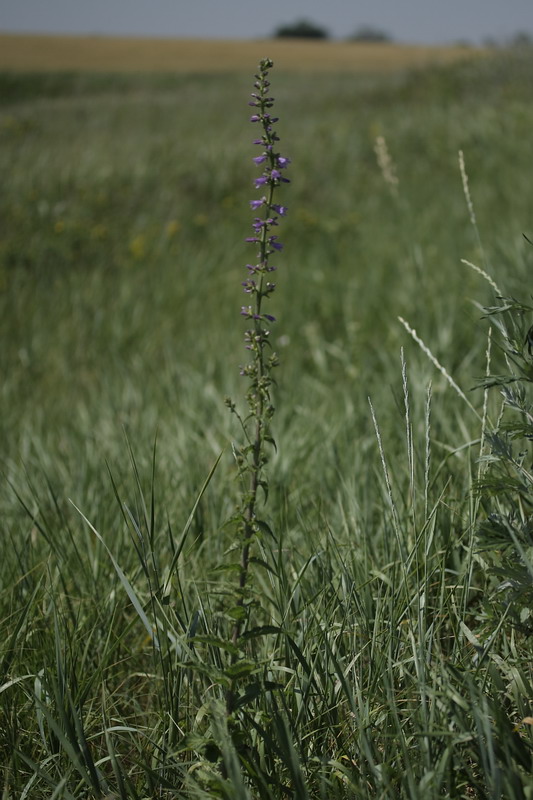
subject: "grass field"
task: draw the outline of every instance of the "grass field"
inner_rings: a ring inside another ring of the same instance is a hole
[[[340,71],[301,75],[282,63],[271,73],[282,151],[292,159],[290,182],[278,195],[290,210],[279,231],[286,248],[277,255],[274,344],[280,354],[273,426],[278,448],[270,463],[263,538],[255,542],[244,634],[236,651],[230,639],[236,595],[234,510],[241,494],[230,444],[241,435],[223,401],[228,395],[242,406],[245,322],[240,318],[256,175],[248,102],[257,57],[228,74],[149,74],[7,71],[0,74],[1,237],[0,242],[0,432],[3,553],[0,569],[0,757],[3,768],[2,800],[113,798],[324,798],[465,798],[525,800],[533,796],[531,449],[529,383],[533,376],[524,338],[533,318],[530,308],[533,225],[530,137],[533,124],[533,54],[527,49],[449,65],[370,76]],[[460,259],[484,268],[504,292],[524,305],[493,319],[488,370],[489,321],[479,307],[500,304],[490,283]],[[376,161],[375,144],[384,136],[399,184],[390,183]],[[499,391],[478,388],[486,372],[518,378]],[[457,151],[463,150],[476,225],[466,202]],[[414,328],[448,375],[438,369],[397,318]],[[229,690],[238,696],[237,709],[227,716]]]
[[[19,70],[80,70],[142,72],[150,71],[167,72],[194,72],[205,73],[246,70],[268,53],[280,69],[301,72],[316,71],[385,72],[434,64],[450,63],[483,51],[462,46],[432,47],[409,45],[289,40],[240,40],[234,41],[218,40],[122,38],[105,37],[16,35],[0,34],[0,69]]]

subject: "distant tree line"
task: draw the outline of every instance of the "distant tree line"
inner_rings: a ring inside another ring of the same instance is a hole
[[[292,23],[279,26],[274,33],[274,37],[279,38],[298,38],[321,39],[325,39],[329,38],[329,32],[324,28],[306,19],[302,19]]]
[[[488,38],[484,40],[484,46],[493,48],[504,47],[529,47],[533,46],[533,35],[526,31],[519,31],[507,39],[500,39]]]
[[[330,38],[330,32],[324,27],[304,18],[288,24],[280,25],[273,33],[274,38],[295,38],[321,40],[326,40]],[[393,41],[392,36],[380,28],[369,25],[361,25],[350,35],[345,38],[349,41],[375,43],[388,43]],[[524,47],[533,45],[533,35],[525,31],[519,31],[513,36],[505,40],[485,39],[484,47]],[[469,41],[461,40],[455,43],[465,46],[469,46]]]
[[[330,38],[330,34],[327,29],[306,19],[302,19],[292,23],[279,26],[274,32],[274,38],[294,38],[319,39],[324,40]],[[391,42],[392,38],[389,34],[378,28],[367,25],[358,27],[353,34],[347,38],[352,41],[361,42]]]

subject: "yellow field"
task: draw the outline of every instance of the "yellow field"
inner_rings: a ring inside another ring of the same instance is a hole
[[[247,69],[267,55],[275,60],[278,68],[302,71],[337,71],[380,72],[454,61],[482,51],[461,47],[433,47],[391,44],[370,44],[292,40],[261,40],[247,41],[125,38],[68,36],[49,36],[0,34],[0,69],[23,71],[65,70],[193,72],[229,71]]]

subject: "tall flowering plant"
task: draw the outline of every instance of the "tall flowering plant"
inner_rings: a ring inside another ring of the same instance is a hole
[[[228,400],[228,406],[238,417],[244,432],[245,442],[235,453],[244,488],[238,518],[241,552],[237,602],[232,614],[235,620],[232,633],[232,643],[237,644],[246,616],[245,599],[250,560],[250,547],[263,526],[256,513],[260,488],[267,497],[269,488],[263,471],[268,460],[266,444],[274,445],[270,425],[274,410],[271,399],[272,371],[278,363],[278,356],[270,346],[270,326],[276,319],[264,310],[265,301],[273,294],[276,285],[270,280],[276,269],[270,257],[282,250],[283,246],[274,230],[279,225],[279,218],[287,215],[287,208],[273,201],[280,184],[290,182],[283,173],[291,161],[277,151],[278,136],[273,126],[279,119],[270,113],[275,100],[270,95],[269,70],[274,66],[271,59],[263,59],[260,63],[249,105],[256,109],[249,120],[260,129],[260,135],[252,142],[262,150],[252,161],[262,169],[262,174],[255,178],[254,184],[261,196],[249,202],[256,215],[252,222],[253,234],[245,240],[256,249],[255,263],[246,265],[247,276],[242,285],[249,302],[241,307],[241,315],[249,322],[244,337],[250,360],[240,371],[249,382],[246,397],[248,412],[244,418],[239,415],[233,402]]]

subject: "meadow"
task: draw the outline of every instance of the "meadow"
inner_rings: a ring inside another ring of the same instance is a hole
[[[465,45],[429,46],[392,43],[356,43],[348,41],[323,41],[300,39],[215,40],[191,39],[162,39],[98,36],[68,36],[9,34],[0,32],[0,69],[28,72],[69,70],[99,72],[145,72],[214,73],[250,70],[250,64],[256,64],[266,53],[286,70],[301,72],[320,71],[367,73],[388,72],[432,64],[445,64],[483,53],[483,49],[469,47]]]
[[[248,101],[256,65],[224,73],[0,72],[0,170],[2,175],[0,261],[1,463],[0,505],[4,546],[0,574],[0,757],[3,769],[2,800],[197,798],[410,798],[533,798],[531,432],[528,389],[533,373],[524,337],[533,320],[529,281],[533,248],[533,192],[530,138],[533,121],[532,52],[528,48],[454,63],[387,73],[273,68],[271,80],[283,153],[291,158],[290,180],[278,193],[290,211],[281,224],[272,339],[281,361],[276,371],[274,434],[261,536],[254,541],[244,629],[236,645],[231,640],[237,590],[235,509],[242,494],[231,444],[242,434],[224,402],[227,396],[243,407],[244,321],[241,315],[256,173]],[[377,137],[383,137],[392,163],[377,163]],[[422,339],[433,358],[410,335],[400,318]],[[487,271],[499,289],[463,259]],[[508,309],[488,319],[484,307]]]

